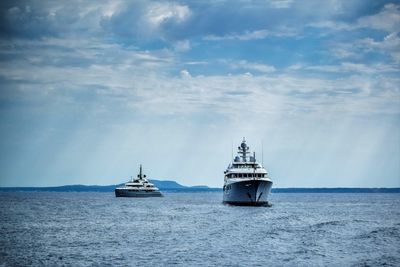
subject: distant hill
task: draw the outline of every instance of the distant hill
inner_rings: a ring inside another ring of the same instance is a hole
[[[162,189],[178,189],[189,188],[186,186],[184,186],[174,181],[164,180],[148,180],[161,190]]]
[[[63,185],[65,186],[47,187],[0,187],[0,191],[5,192],[27,192],[31,191],[42,192],[113,192],[118,185],[107,185],[103,186],[95,185]],[[152,183],[162,191],[178,191],[176,192],[184,191],[188,192],[201,191],[215,191],[222,190],[219,188],[212,188],[205,186],[185,186],[178,183],[174,181],[164,180],[148,180]]]
[[[0,187],[0,192],[75,192],[113,192],[118,185],[108,185],[104,186],[94,185],[64,185],[66,186],[48,187]],[[400,188],[272,188],[272,193],[400,193]],[[195,186],[184,186],[174,181],[162,180],[149,180],[162,191],[179,192],[189,192],[222,191],[222,188],[212,188],[203,185]]]

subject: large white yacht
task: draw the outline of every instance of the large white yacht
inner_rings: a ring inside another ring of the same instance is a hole
[[[156,187],[146,179],[146,175],[142,175],[142,165],[140,165],[140,171],[135,180],[131,176],[131,180],[127,182],[122,186],[116,188],[115,191],[115,196],[118,197],[162,197],[162,195],[158,188]]]
[[[234,158],[232,163],[228,166],[225,172],[223,191],[223,202],[226,203],[236,205],[243,205],[260,206],[269,205],[267,199],[273,183],[269,177],[267,172],[263,166],[256,161],[255,154],[254,152],[252,156],[246,156],[250,153],[248,147],[244,138],[241,144],[238,148],[238,155]]]

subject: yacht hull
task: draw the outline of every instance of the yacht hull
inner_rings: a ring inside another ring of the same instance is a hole
[[[148,191],[123,189],[115,189],[115,196],[118,197],[157,197],[161,197],[163,196],[160,191]]]
[[[233,205],[256,206],[265,206],[269,205],[267,198],[271,190],[272,184],[271,180],[251,179],[246,180],[234,182],[229,183],[224,186],[223,198],[223,202],[229,204]]]

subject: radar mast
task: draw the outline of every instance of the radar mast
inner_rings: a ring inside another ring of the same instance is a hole
[[[245,138],[243,138],[243,140],[241,144],[238,148],[239,151],[238,152],[241,156],[239,157],[241,157],[243,162],[247,162],[247,154],[251,153],[247,151],[249,150],[249,148],[246,144]]]

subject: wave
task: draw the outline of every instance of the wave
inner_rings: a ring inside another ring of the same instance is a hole
[[[346,221],[336,220],[332,220],[334,221],[330,221],[322,222],[311,225],[311,227],[322,228],[320,227],[330,226],[345,225],[346,223]]]
[[[353,266],[351,267],[366,266],[398,266],[399,261],[400,263],[400,259],[399,257],[389,256],[382,256],[377,258],[371,259],[360,260],[360,261],[350,266]]]
[[[356,235],[356,239],[376,239],[388,237],[392,238],[396,238],[400,239],[400,228],[398,227],[379,227],[366,233],[363,233],[357,236]]]

